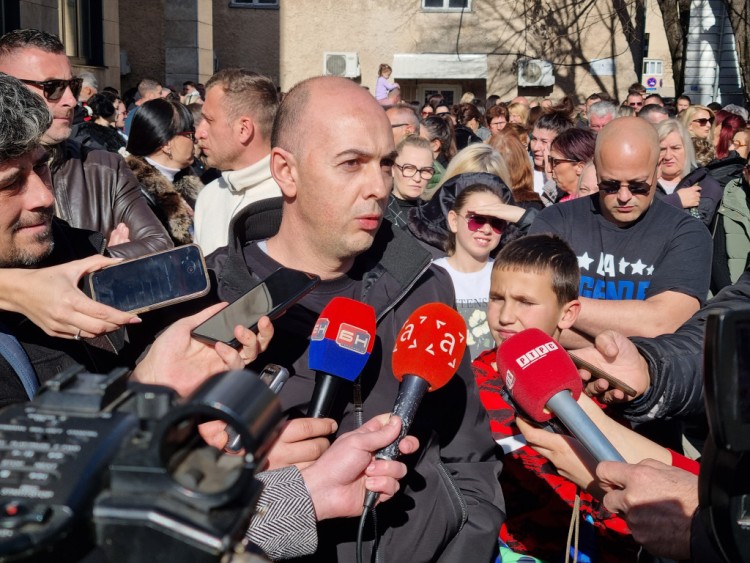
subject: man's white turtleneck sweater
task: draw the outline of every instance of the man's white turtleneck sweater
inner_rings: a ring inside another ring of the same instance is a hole
[[[195,227],[195,240],[200,246],[205,256],[228,243],[228,230],[231,219],[246,206],[259,200],[281,196],[281,192],[270,172],[270,154],[261,160],[243,169],[222,172],[221,176],[203,188],[196,201],[194,221]]]

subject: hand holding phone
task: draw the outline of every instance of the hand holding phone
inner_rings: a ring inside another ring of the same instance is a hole
[[[273,321],[318,285],[320,277],[288,268],[280,268],[218,313],[194,329],[192,334],[196,339],[209,343],[222,342],[237,349],[239,343],[234,336],[234,328],[239,325],[255,330],[260,317],[267,316]]]
[[[199,246],[192,244],[140,257],[110,266],[89,274],[85,279],[84,286],[94,300],[120,310],[135,314],[151,310],[203,296],[208,292],[210,284],[203,256]]]
[[[610,386],[623,392],[628,396],[633,398],[637,396],[637,392],[631,387],[624,382],[589,363],[572,353],[569,353],[570,358],[572,359],[577,368],[589,371],[594,379],[603,379],[608,382]]]

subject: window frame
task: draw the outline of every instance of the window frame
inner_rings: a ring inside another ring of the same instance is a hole
[[[664,63],[663,59],[655,59],[647,58],[643,60],[643,76],[664,76]],[[661,71],[657,72],[647,72],[647,66],[652,65],[657,67]]]
[[[279,8],[280,0],[272,0],[276,2],[274,4],[264,3],[259,3],[259,0],[229,0],[229,8],[256,9],[278,10]]]
[[[421,0],[421,10],[425,12],[471,12],[472,6],[472,0],[465,0],[467,6],[463,7],[452,7],[448,6],[450,0],[441,0],[444,6],[440,7],[425,6],[425,0]]]
[[[59,14],[59,36],[66,48],[66,53],[73,65],[93,66],[104,67],[103,14],[102,0],[72,0],[75,4],[75,29],[71,34],[68,30],[67,19],[69,12],[68,0],[59,0],[58,4]]]

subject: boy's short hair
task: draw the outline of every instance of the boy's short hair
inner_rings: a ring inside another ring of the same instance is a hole
[[[513,270],[530,271],[540,275],[549,270],[552,274],[552,287],[560,306],[578,298],[579,290],[580,272],[576,255],[569,245],[561,238],[554,234],[537,234],[522,237],[513,241],[505,246],[496,257],[493,267],[493,271],[504,270]]]

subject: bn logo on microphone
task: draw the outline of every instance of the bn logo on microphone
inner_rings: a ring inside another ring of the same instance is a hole
[[[315,341],[319,341],[324,339],[327,330],[330,322],[327,318],[319,318],[316,323],[312,331],[311,340]]]
[[[551,341],[534,348],[516,359],[517,364],[523,369],[525,369],[535,362],[541,359],[549,353],[559,349],[558,345],[553,341]]]
[[[342,323],[339,328],[339,330],[335,340],[337,345],[342,348],[347,349],[359,354],[366,354],[367,352],[370,339],[370,335],[367,331],[353,325]]]

